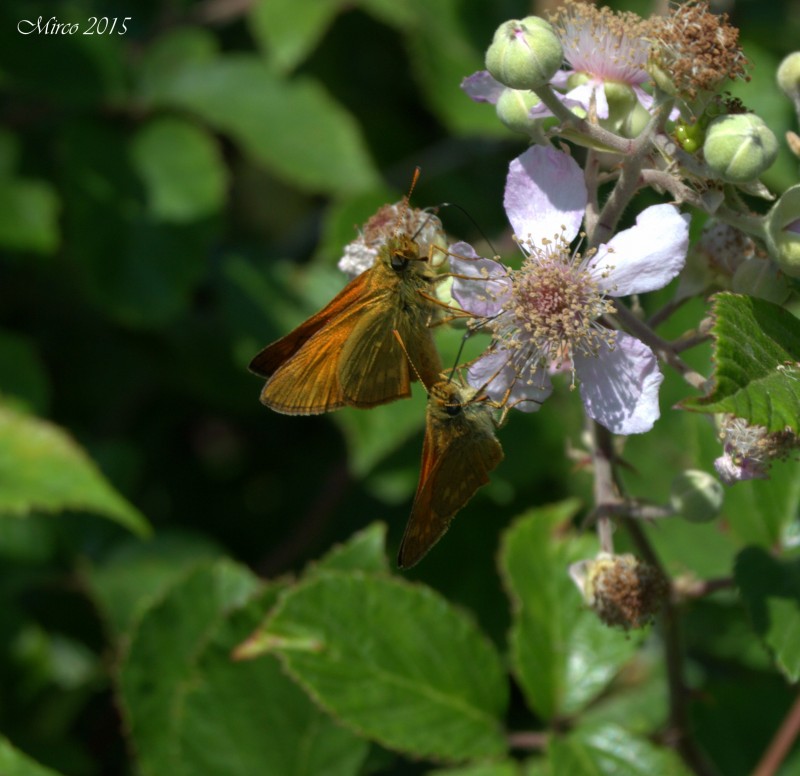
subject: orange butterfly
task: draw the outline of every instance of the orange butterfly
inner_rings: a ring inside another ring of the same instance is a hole
[[[261,402],[279,413],[299,415],[317,414],[347,406],[369,408],[411,395],[410,382],[417,379],[392,331],[399,331],[423,380],[437,380],[442,367],[429,325],[439,307],[431,297],[438,276],[430,264],[429,255],[421,255],[419,244],[408,235],[395,233],[385,242],[372,266],[352,280],[328,305],[285,336],[263,349],[250,363],[250,371],[267,379],[260,396]],[[406,197],[401,208],[405,211],[408,201]]]
[[[491,411],[496,406],[478,392],[441,378],[429,390],[420,477],[412,509],[399,550],[398,565],[403,569],[417,564],[445,533],[456,514],[471,498],[479,488],[489,482],[489,474],[504,457],[502,448],[495,435],[496,424]]]

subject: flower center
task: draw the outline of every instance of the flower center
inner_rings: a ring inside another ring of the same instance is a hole
[[[612,303],[606,298],[592,272],[589,260],[571,252],[568,244],[560,240],[538,247],[526,246],[529,255],[520,271],[514,275],[513,302],[512,311],[518,327],[530,336],[525,337],[534,344],[541,360],[556,363],[573,354],[596,355],[603,344],[613,347],[616,333],[597,322],[602,315],[615,312]]]

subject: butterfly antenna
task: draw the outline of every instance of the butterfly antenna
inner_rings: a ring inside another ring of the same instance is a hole
[[[453,207],[458,209],[468,220],[472,224],[479,234],[489,247],[493,255],[497,256],[498,254],[492,243],[469,211],[462,206],[456,203],[445,202],[432,208],[432,214],[438,214],[439,209],[447,207]]]
[[[421,173],[421,169],[418,165],[415,169],[409,189],[403,200],[400,212],[398,215],[397,225],[395,231],[395,237],[398,236],[409,206],[410,199]]]
[[[430,393],[430,389],[423,379],[410,356],[403,340],[398,330],[393,328],[393,334],[405,354],[410,365],[420,383],[425,389],[427,393]]]
[[[468,329],[463,336],[458,350],[456,356],[454,364],[450,371],[450,375],[447,381],[448,383],[452,381],[453,377],[456,372],[460,358],[464,348],[467,340],[471,336],[472,332],[468,326]]]

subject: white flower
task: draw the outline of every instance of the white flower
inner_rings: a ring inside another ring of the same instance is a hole
[[[610,298],[660,289],[675,277],[684,265],[688,244],[688,218],[671,205],[655,205],[639,214],[636,224],[583,257],[569,247],[579,232],[588,198],[582,172],[572,157],[548,147],[534,146],[510,163],[504,198],[505,210],[526,258],[521,269],[514,272],[492,259],[479,259],[471,247],[463,243],[452,245],[453,295],[465,311],[484,319],[494,338],[491,348],[468,368],[468,381],[475,387],[484,387],[489,396],[524,411],[535,411],[552,390],[550,373],[567,365],[579,382],[586,413],[618,435],[649,431],[659,414],[658,389],[663,379],[651,348],[626,333],[607,328],[600,319],[615,310]]]

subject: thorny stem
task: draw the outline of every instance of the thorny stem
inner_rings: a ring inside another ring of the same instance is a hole
[[[594,500],[597,517],[596,528],[602,552],[614,553],[613,536],[613,524],[611,518],[611,513],[620,503],[620,499],[614,478],[613,463],[614,459],[613,440],[611,433],[603,426],[587,418],[592,441],[592,452],[594,479]]]
[[[671,99],[660,105],[659,110],[653,115],[645,128],[631,143],[618,181],[602,208],[597,228],[590,234],[589,247],[594,247],[608,240],[613,233],[624,210],[629,204],[641,184],[641,174],[645,163],[651,151],[653,139],[665,122],[674,103]]]
[[[662,616],[669,698],[668,742],[674,747],[687,765],[699,776],[717,776],[714,770],[689,734],[688,708],[687,701],[688,689],[683,678],[683,653],[678,612],[674,601],[667,599],[663,605]],[[624,523],[642,557],[651,565],[668,578],[662,565],[640,523],[630,519],[623,518]]]
[[[649,327],[654,330],[665,321],[684,304],[689,300],[689,297],[685,296],[678,298],[673,298],[651,316],[646,322]]]
[[[789,712],[773,738],[764,754],[753,772],[752,776],[773,776],[783,761],[800,733],[800,695],[798,695]]]
[[[660,337],[645,323],[639,319],[626,307],[617,300],[615,302],[616,311],[614,315],[628,329],[640,339],[651,347],[659,358],[677,371],[690,386],[701,389],[706,385],[706,377],[696,372],[679,357],[670,343]]]
[[[512,748],[526,750],[541,751],[546,747],[549,740],[549,734],[533,731],[520,731],[518,732],[510,732],[507,736],[508,745]]]
[[[610,150],[626,156],[630,154],[633,142],[599,126],[579,117],[561,103],[552,88],[547,84],[542,87],[533,90],[551,112],[564,124],[575,129],[584,140],[588,139],[599,145],[606,147]]]

